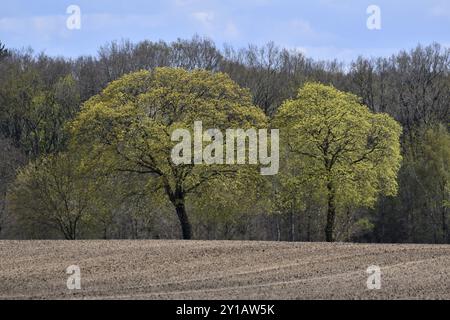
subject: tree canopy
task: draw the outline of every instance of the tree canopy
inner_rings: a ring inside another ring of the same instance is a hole
[[[19,171],[17,178],[8,196],[11,208],[16,212],[16,216],[24,225],[37,224],[43,225],[64,235],[65,239],[74,240],[80,236],[80,226],[97,213],[100,206],[96,205],[100,199],[97,192],[105,181],[87,173],[86,167],[81,164],[76,154],[62,153],[47,156],[30,163]]]
[[[275,119],[275,125],[281,128],[282,144],[287,150],[290,160],[294,162],[298,169],[298,178],[302,184],[314,183],[317,189],[327,196],[327,220],[325,233],[327,241],[332,241],[337,209],[347,206],[372,206],[380,194],[395,195],[397,191],[397,175],[401,164],[400,145],[401,126],[388,115],[371,113],[367,107],[361,104],[359,98],[352,94],[339,91],[333,87],[317,83],[308,83],[300,89],[297,99],[286,101],[279,109]]]
[[[250,179],[256,172],[255,168],[244,166],[199,165],[187,164],[175,165],[171,158],[171,152],[175,144],[171,139],[172,133],[175,129],[187,129],[193,132],[194,121],[202,121],[204,128],[224,129],[229,128],[261,128],[267,125],[267,120],[262,111],[253,105],[249,91],[241,88],[226,75],[202,70],[189,71],[175,68],[157,68],[153,71],[141,71],[127,75],[112,83],[100,94],[95,96],[85,103],[80,113],[70,126],[75,144],[86,150],[86,154],[102,157],[107,170],[139,173],[153,182],[150,192],[162,192],[174,206],[181,226],[184,239],[191,239],[192,232],[186,208],[186,197],[208,186],[210,192],[214,192],[214,187],[219,185],[229,189]]]

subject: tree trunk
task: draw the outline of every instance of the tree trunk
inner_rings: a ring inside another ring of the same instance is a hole
[[[307,242],[311,242],[312,237],[311,236],[311,227],[312,229],[311,223],[311,219],[312,219],[311,215],[311,211],[309,207],[307,207],[305,211],[306,212],[307,220],[307,225],[306,240]]]
[[[168,183],[165,186],[166,193],[174,206],[180,223],[182,234],[182,240],[192,240],[192,228],[187,215],[185,204],[185,193],[181,185],[179,183],[173,191]]]
[[[178,202],[175,207],[176,207],[176,212],[181,226],[182,234],[184,240],[191,240],[192,238],[192,230],[191,225],[188,218],[185,206],[184,201],[178,201]]]
[[[443,239],[443,243],[446,244],[450,240],[448,236],[448,229],[446,213],[446,209],[444,206],[442,209],[442,225]]]
[[[290,213],[290,240],[291,242],[295,242],[295,231],[294,214],[294,210],[293,207]]]
[[[335,198],[335,194],[333,186],[331,182],[329,182],[327,186],[328,194],[328,204],[327,217],[327,221],[325,230],[326,240],[328,242],[334,242],[334,236],[333,238],[335,219],[336,215]]]
[[[279,241],[277,242],[281,241],[281,235],[280,224],[279,217],[277,214],[276,220],[276,224],[277,240],[275,241]]]

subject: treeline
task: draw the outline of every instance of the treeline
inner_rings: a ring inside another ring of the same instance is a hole
[[[299,89],[308,83],[320,83],[333,86],[340,91],[354,93],[374,113],[387,113],[402,125],[401,152],[403,159],[398,175],[398,193],[377,196],[374,204],[362,205],[363,201],[339,207],[334,234],[335,240],[367,242],[414,242],[449,243],[450,159],[449,108],[450,102],[450,51],[435,44],[384,58],[359,58],[349,65],[334,61],[313,61],[301,53],[280,48],[271,43],[261,47],[251,46],[239,50],[229,47],[220,50],[208,39],[195,37],[190,40],[179,40],[173,43],[144,41],[136,44],[126,41],[110,43],[100,48],[97,55],[69,59],[36,54],[29,50],[0,49],[0,237],[11,239],[50,238],[136,238],[180,238],[177,215],[167,199],[149,196],[149,191],[154,187],[131,172],[106,177],[105,172],[97,172],[94,181],[86,175],[87,165],[79,169],[79,160],[70,156],[72,135],[69,125],[79,114],[83,104],[122,76],[141,70],[154,70],[159,67],[173,67],[188,70],[204,69],[215,73],[224,72],[240,86],[250,90],[250,99],[270,121],[278,116],[280,107],[288,100],[296,98]],[[257,183],[258,192],[243,190],[232,197],[230,192],[217,199],[209,197],[205,200],[190,203],[192,233],[196,239],[233,239],[311,241],[323,241],[328,204],[324,195],[313,191],[313,184],[299,185],[289,178],[302,174],[295,171],[296,162],[288,165],[290,173],[283,173],[284,181],[271,181],[270,189]],[[78,211],[74,218],[48,217],[44,208],[51,204],[39,202],[48,190],[57,196],[47,195],[60,212]],[[17,188],[22,184],[30,188]],[[356,198],[350,192],[348,198]]]

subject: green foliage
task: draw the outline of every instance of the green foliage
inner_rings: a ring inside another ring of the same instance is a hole
[[[10,206],[17,219],[25,225],[44,225],[58,231],[67,239],[77,239],[80,235],[80,227],[84,225],[100,210],[104,209],[104,202],[99,203],[98,191],[105,181],[88,173],[86,166],[77,158],[75,153],[69,153],[48,156],[32,162],[19,171],[17,178],[8,195]]]
[[[401,161],[399,137],[401,133],[401,126],[387,114],[372,114],[368,108],[362,105],[357,97],[349,93],[341,92],[332,87],[316,83],[308,83],[299,92],[297,99],[285,102],[279,110],[273,123],[281,129],[282,145],[288,155],[289,168],[295,167],[297,174],[288,176],[296,178],[300,184],[308,185],[313,184],[316,191],[328,197],[328,209],[334,210],[351,206],[373,206],[379,194],[395,195],[397,191],[397,176]],[[334,222],[334,212],[328,212],[332,215],[330,223]]]
[[[430,128],[425,131],[422,141],[419,145],[422,151],[420,156],[422,164],[420,167],[421,172],[420,173],[423,178],[427,180],[426,183],[428,184],[427,189],[431,189],[434,186],[442,191],[444,195],[444,201],[449,199],[448,189],[450,185],[450,134],[444,125],[439,125],[434,128]]]
[[[384,58],[372,59],[358,58],[347,72],[339,62],[316,62],[300,53],[282,49],[271,43],[261,47],[252,46],[238,50],[228,47],[220,53],[209,39],[194,38],[172,42],[112,43],[100,49],[98,55],[74,59],[54,58],[27,50],[7,50],[0,43],[0,150],[0,219],[1,237],[27,238],[27,227],[13,218],[19,216],[6,206],[5,195],[16,175],[16,169],[30,160],[37,162],[63,151],[66,156],[83,158],[74,161],[90,168],[88,176],[104,179],[102,189],[93,194],[95,203],[84,218],[80,233],[82,237],[176,237],[176,218],[172,213],[174,205],[180,215],[187,207],[197,238],[216,238],[321,241],[325,217],[336,216],[335,240],[391,242],[449,242],[448,132],[450,93],[450,50],[435,44]],[[285,103],[285,110],[275,117],[284,139],[279,175],[269,179],[260,177],[252,167],[214,166],[172,166],[166,157],[173,144],[168,137],[174,128],[192,128],[193,119],[203,121],[205,126],[222,128],[260,126],[267,127],[266,120],[252,105],[258,106],[268,115],[274,115],[282,102],[295,97],[299,87],[309,81],[331,84],[340,90],[353,92],[362,99],[330,89],[302,90],[300,98]],[[337,159],[331,168],[325,165],[324,152],[317,147],[326,140],[327,126],[333,127],[332,134],[356,141],[352,151],[345,148],[336,153],[343,141],[329,141],[328,163],[332,162],[334,152]],[[395,177],[398,169],[397,127],[388,116],[367,114],[366,104],[372,112],[386,112],[402,124],[404,129],[401,140],[404,159],[397,185]],[[62,128],[78,113],[81,103],[92,97],[83,112],[71,126],[74,148],[67,150],[68,132]],[[386,144],[363,160],[354,163],[357,158],[375,143],[367,136],[384,136]],[[202,68],[226,73],[189,72],[177,69],[154,69],[162,66],[180,67],[190,70]],[[55,237],[49,228],[41,228],[33,237]],[[110,84],[122,75],[142,69],[155,71],[134,73]],[[35,219],[29,227],[41,225]],[[391,198],[398,187],[399,195]]]
[[[409,190],[404,190],[404,195],[414,192],[414,198],[409,200],[414,204],[427,204],[423,214],[425,221],[422,222],[423,226],[427,225],[431,226],[436,242],[440,239],[444,244],[450,239],[449,228],[448,206],[450,201],[450,135],[446,127],[442,125],[438,125],[433,127],[423,129],[418,132],[419,142],[415,146],[415,155],[409,154],[405,160],[410,183],[415,185],[415,188],[409,188],[405,186]]]
[[[141,71],[127,75],[112,83],[100,94],[86,102],[77,118],[71,123],[70,128],[74,138],[74,143],[77,147],[85,150],[85,154],[101,158],[107,172],[117,171],[141,173],[146,179],[152,179],[150,194],[162,189],[176,209],[186,238],[190,238],[190,228],[185,209],[186,197],[195,193],[198,197],[200,188],[209,188],[204,190],[217,190],[215,194],[222,194],[224,185],[229,189],[242,188],[244,181],[248,181],[250,176],[257,174],[257,168],[244,166],[198,165],[173,165],[170,155],[175,143],[171,141],[171,133],[178,128],[193,130],[194,121],[202,121],[204,128],[217,128],[223,130],[230,128],[263,128],[267,122],[264,114],[251,104],[251,97],[248,91],[239,87],[227,75],[200,70],[189,72],[182,69],[158,68],[153,71]],[[205,193],[206,197],[213,195]]]
[[[72,118],[78,110],[80,103],[80,99],[75,79],[70,75],[60,78],[53,84],[47,85],[39,72],[34,68],[29,68],[22,70],[17,66],[11,66],[5,70],[6,78],[0,87],[0,129],[5,136],[13,139],[27,155],[35,158],[41,155],[59,151],[65,147],[67,137],[63,129],[66,121]]]

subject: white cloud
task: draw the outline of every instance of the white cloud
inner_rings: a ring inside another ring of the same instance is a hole
[[[199,2],[199,0],[175,0],[175,5],[180,7],[185,6],[191,5],[197,3],[195,2]]]
[[[272,28],[268,32],[267,37],[278,43],[297,43],[301,42],[316,43],[328,43],[334,40],[336,36],[328,32],[317,30],[306,20],[300,18],[288,21],[283,21],[278,24],[274,24]]]
[[[20,36],[31,35],[47,40],[56,37],[68,37],[72,31],[68,30],[66,24],[69,15],[54,15],[50,16],[36,16],[16,18],[10,17],[0,18],[0,32],[6,32]],[[109,14],[82,14],[82,30],[103,30],[107,32],[109,28],[114,28],[131,26],[137,28],[149,28],[161,26],[166,20],[163,16],[153,15],[131,15]]]
[[[152,28],[160,26],[164,24],[166,20],[166,17],[159,15],[150,15],[128,14],[123,15],[117,14],[87,14],[82,17],[83,23],[88,29],[94,28],[96,29],[105,28],[106,31],[109,26],[110,28],[117,27],[128,27],[126,26],[137,28]]]
[[[69,31],[66,27],[66,21],[67,17],[63,15],[56,15],[52,16],[37,16],[16,18],[10,17],[0,18],[0,32],[6,32],[18,36],[31,34],[44,40],[48,40],[54,37],[67,37]]]
[[[432,16],[439,17],[450,17],[450,3],[442,1],[432,7],[431,8],[429,11]]]
[[[225,37],[230,38],[237,38],[239,35],[239,31],[237,27],[234,22],[230,21],[226,25],[224,33]]]
[[[213,23],[215,19],[215,15],[214,12],[210,11],[201,11],[199,12],[195,12],[191,14],[192,17],[199,22],[204,26],[208,28],[212,27]]]
[[[227,20],[226,18],[218,16],[212,11],[198,11],[200,12],[195,12],[190,15],[195,21],[198,25],[199,23],[202,29],[199,33],[204,33],[208,36],[214,38],[219,37],[223,37],[227,40],[234,40],[239,37],[240,33],[237,26],[233,20]]]
[[[296,32],[297,32],[304,36],[315,36],[317,35],[315,31],[313,29],[308,21],[303,20],[299,19],[295,19],[295,20],[290,21],[289,26],[291,28]]]

